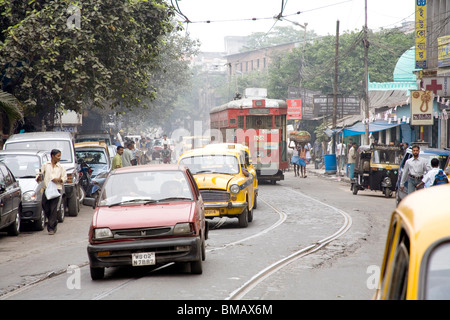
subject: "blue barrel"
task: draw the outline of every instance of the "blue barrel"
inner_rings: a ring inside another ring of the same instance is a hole
[[[324,159],[325,171],[326,174],[335,174],[337,169],[336,159],[336,155],[334,154],[330,154],[328,155],[324,155]]]

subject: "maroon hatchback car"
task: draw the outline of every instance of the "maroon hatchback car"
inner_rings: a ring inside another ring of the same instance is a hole
[[[104,183],[101,194],[95,206],[95,210],[89,232],[89,244],[87,249],[90,263],[91,278],[95,280],[104,278],[105,267],[128,266],[144,266],[165,264],[170,262],[190,264],[191,273],[202,274],[202,262],[205,258],[205,242],[207,238],[208,228],[205,219],[203,201],[195,181],[187,167],[179,165],[144,165],[117,169],[111,172]]]

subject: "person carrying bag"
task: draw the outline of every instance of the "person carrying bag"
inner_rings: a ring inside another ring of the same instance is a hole
[[[62,193],[62,189],[67,179],[66,169],[60,164],[61,156],[61,151],[57,149],[53,149],[51,152],[51,161],[44,163],[41,168],[40,173],[36,178],[36,180],[39,184],[43,180],[45,190],[42,197],[42,207],[48,220],[47,224],[47,228],[49,235],[53,235],[56,231],[57,227],[57,210],[59,201]]]

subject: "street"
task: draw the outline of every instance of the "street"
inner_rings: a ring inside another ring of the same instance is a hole
[[[202,275],[193,275],[175,265],[152,268],[143,267],[106,269],[105,280],[92,281],[89,274],[89,265],[86,251],[88,229],[93,209],[83,205],[77,217],[67,217],[53,237],[44,232],[23,231],[18,237],[10,237],[0,232],[0,299],[22,300],[27,299],[64,299],[97,300],[110,299],[127,300],[132,299],[175,300],[297,300],[302,299],[323,300],[369,300],[375,292],[373,280],[381,263],[390,215],[395,206],[395,198],[385,198],[381,192],[362,191],[354,196],[350,190],[349,183],[333,176],[324,175],[322,170],[315,170],[308,164],[308,179],[296,178],[292,170],[285,173],[285,180],[273,185],[260,182],[258,207],[254,212],[254,219],[247,228],[239,228],[236,219],[214,219],[211,223]]]

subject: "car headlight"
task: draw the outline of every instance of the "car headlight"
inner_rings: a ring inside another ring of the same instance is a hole
[[[113,238],[113,235],[110,229],[108,228],[99,228],[94,230],[94,239],[97,240],[101,240],[109,238]]]
[[[174,228],[173,231],[174,235],[189,234],[193,233],[193,229],[191,224],[189,223],[177,223]]]
[[[230,186],[230,192],[233,194],[238,194],[240,192],[240,188],[239,185],[235,184],[234,184]]]
[[[24,203],[25,202],[34,201],[38,200],[37,199],[37,196],[35,191],[28,191],[22,194]]]

